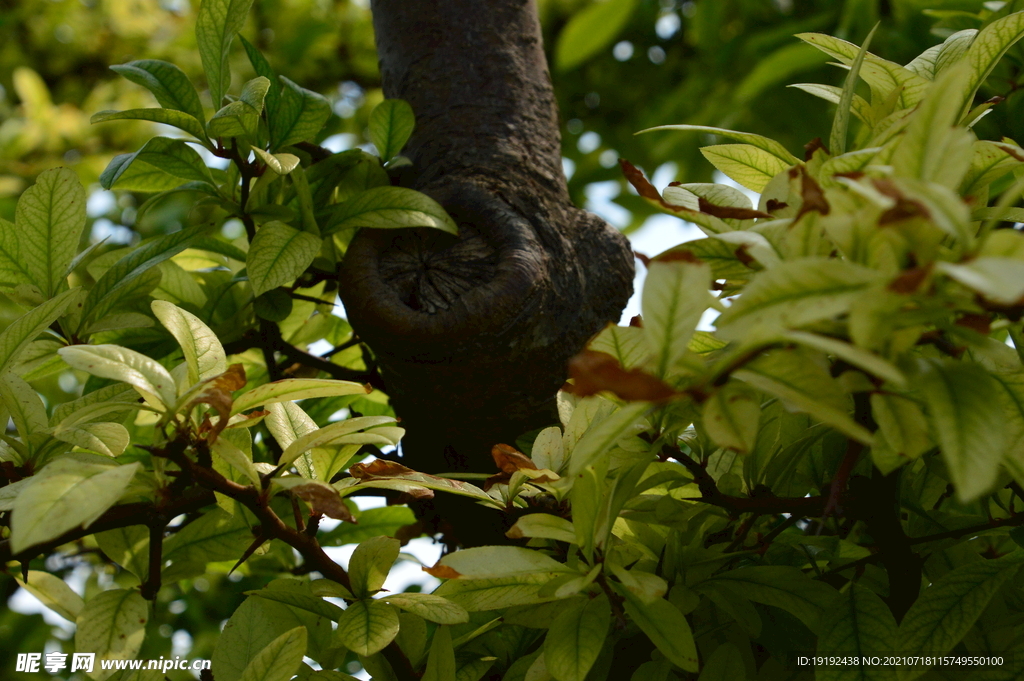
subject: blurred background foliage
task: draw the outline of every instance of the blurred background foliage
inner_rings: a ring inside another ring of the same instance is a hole
[[[635,137],[637,131],[656,125],[686,123],[735,128],[774,137],[801,157],[803,144],[828,135],[832,106],[785,85],[796,82],[842,83],[845,73],[815,49],[793,38],[795,32],[824,32],[859,43],[876,22],[881,22],[871,52],[903,64],[955,31],[980,26],[979,14],[1024,10],[1024,1],[928,0],[538,0],[560,110],[565,164],[573,197],[629,233],[641,228],[653,212],[623,181],[616,160],[623,156],[656,177],[656,183],[710,181],[712,170],[697,150],[714,139],[695,133],[659,132]],[[100,190],[98,176],[114,155],[134,150],[157,131],[150,123],[89,125],[93,112],[153,106],[151,95],[110,71],[108,66],[142,58],[162,59],[179,65],[198,85],[204,81],[193,32],[197,0],[0,0],[0,216],[12,219],[17,197],[43,169],[71,166],[90,190],[88,242],[104,241],[94,256],[196,220],[190,196],[172,197],[136,220],[144,196]],[[337,150],[365,144],[368,113],[382,97],[368,0],[257,0],[244,36],[258,45],[279,73],[330,98],[336,114],[319,142]],[[208,657],[216,629],[197,625],[223,621],[249,584],[220,578],[220,584],[182,582],[171,620],[155,624],[168,639],[188,629],[206,632],[204,641],[174,642],[175,650],[190,650],[193,657]],[[994,138],[997,128],[1024,142],[1024,96],[1018,91],[1024,52],[1018,45],[1003,60],[982,94],[1007,98],[975,129],[982,138]],[[0,638],[10,643],[7,650],[38,650],[52,633],[41,617],[6,610],[0,611]],[[33,384],[50,404],[70,400],[81,387],[54,374]],[[239,45],[234,51],[235,90],[253,74]],[[0,328],[22,311],[0,294]],[[0,577],[3,601],[17,588],[13,578]],[[87,588],[111,577],[92,571]]]

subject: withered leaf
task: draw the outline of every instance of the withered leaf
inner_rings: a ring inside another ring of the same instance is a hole
[[[623,369],[616,358],[606,353],[588,350],[584,350],[569,361],[569,375],[575,382],[562,388],[568,392],[583,397],[596,394],[603,391],[610,391],[622,399],[632,401],[666,401],[678,394],[675,390],[657,378],[636,368],[628,370]]]

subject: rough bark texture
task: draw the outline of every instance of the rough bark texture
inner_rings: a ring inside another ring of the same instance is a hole
[[[553,396],[564,380],[566,361],[607,323],[617,319],[632,290],[633,262],[627,239],[600,219],[571,205],[562,169],[557,114],[533,0],[373,0],[372,8],[385,95],[409,101],[416,115],[416,130],[405,152],[414,163],[400,181],[437,199],[461,226],[458,239],[434,230],[365,230],[349,247],[342,269],[341,292],[352,326],[377,354],[389,394],[408,431],[403,450],[409,465],[424,471],[494,471],[489,452],[496,442],[512,443],[522,433],[557,422]]]

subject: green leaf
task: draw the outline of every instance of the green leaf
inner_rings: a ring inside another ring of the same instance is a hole
[[[636,10],[638,0],[607,0],[603,2],[597,2],[574,14],[560,34],[555,52],[555,62],[559,71],[567,71],[580,65],[608,46],[625,27]]]
[[[898,639],[897,623],[888,607],[876,594],[866,587],[855,582],[850,584],[847,590],[839,595],[824,617],[817,647],[820,655],[833,656],[845,656],[858,662],[852,665],[821,665],[816,670],[816,681],[895,681],[897,667],[865,664],[867,657],[892,653],[893,641]]]
[[[212,656],[212,671],[216,681],[239,681],[244,671],[253,659],[273,641],[304,622],[292,609],[282,603],[250,596],[233,613],[217,639]],[[233,561],[237,560],[238,554],[226,558]],[[192,522],[183,532],[193,526]],[[248,541],[253,540],[250,532]]]
[[[743,369],[734,372],[733,376],[766,393],[780,398],[789,409],[806,413],[852,438],[868,445],[873,443],[872,433],[851,418],[848,396],[830,375],[826,364],[805,351],[781,349],[766,353]]]
[[[761,407],[760,403],[753,394],[740,383],[735,381],[731,381],[710,396],[703,404],[702,422],[709,436],[718,446],[730,448],[739,453],[747,453],[753,450],[757,437]]]
[[[81,290],[76,288],[61,294],[34,308],[11,323],[0,334],[0,374],[6,372],[8,368],[12,367],[19,354],[57,319],[64,313],[70,303],[79,296]]]
[[[270,413],[264,421],[273,436],[282,449],[286,449],[294,442],[301,437],[317,430],[316,422],[298,405],[293,402],[284,401],[266,405]],[[319,480],[330,480],[331,478],[320,474],[314,467],[314,459],[313,454],[304,454],[295,459],[295,466],[302,476]]]
[[[724,643],[717,647],[711,655],[706,660],[697,681],[734,681],[745,678],[746,670],[740,652],[734,644]]]
[[[349,605],[338,623],[337,636],[346,647],[360,655],[368,656],[377,653],[388,645],[398,633],[400,623],[397,612],[393,607],[379,600],[358,600]]]
[[[165,541],[164,548],[164,557],[175,562],[199,561],[204,562],[227,561],[236,561],[241,553],[253,540],[252,532],[243,514],[231,515],[218,507],[214,511],[207,512]]]
[[[69,459],[52,463],[34,477],[31,484],[21,491],[15,501],[11,524],[11,550],[16,553],[35,545],[49,541],[76,527],[87,527],[118,501],[140,467],[139,463],[111,467],[83,463]]]
[[[715,167],[751,191],[760,192],[767,186],[769,181],[791,165],[777,156],[750,144],[715,144],[708,147],[701,147],[700,153]]]
[[[143,524],[109,530],[95,534],[96,541],[100,548],[107,557],[143,581],[148,575],[149,563],[148,559],[149,531]]]
[[[317,536],[322,546],[338,546],[357,543],[376,536],[395,536],[400,528],[415,523],[416,519],[411,510],[404,506],[389,506],[365,510],[358,515],[358,524],[344,523],[329,532],[322,532]]]
[[[735,140],[762,150],[782,161],[786,167],[800,163],[799,159],[793,155],[780,143],[772,139],[756,134],[731,130],[709,126],[680,124],[654,127],[639,131],[636,135],[654,131],[671,130],[701,132],[712,134]]]
[[[876,393],[870,396],[873,417],[880,429],[875,434],[877,446],[872,448],[872,454],[876,464],[884,473],[888,473],[901,463],[915,459],[932,447],[933,443],[929,433],[928,423],[922,409],[915,401],[896,394]],[[886,448],[899,458],[893,461],[888,461],[885,455]],[[876,453],[876,449],[883,450]]]
[[[280,76],[279,80],[282,85],[279,98],[275,99],[275,88],[268,93],[268,121],[272,151],[315,137],[325,125],[332,113],[330,102],[318,93],[302,88],[284,76]]]
[[[864,41],[852,63],[844,85],[834,118],[830,135],[829,150],[834,157],[845,153],[850,114],[861,68],[869,46],[879,24],[877,22]]]
[[[319,252],[322,240],[311,233],[297,230],[282,222],[272,221],[259,228],[249,248],[247,260],[247,271],[254,295],[258,295],[292,281],[305,271]]]
[[[1008,445],[1006,420],[1001,410],[992,409],[991,401],[999,392],[1000,386],[981,365],[965,361],[926,360],[921,362],[918,380],[919,393],[925,403],[932,428],[953,483],[961,500],[972,500],[989,490],[995,482],[1000,464]]]
[[[453,234],[458,234],[458,227],[442,207],[432,199],[417,191],[401,187],[388,186],[371,188],[342,203],[332,217],[324,232],[329,234],[340,230],[363,227],[370,228],[431,227]]]
[[[544,642],[544,654],[548,672],[559,681],[584,681],[601,652],[611,623],[611,609],[607,596],[602,594],[565,610],[552,622]]]
[[[174,407],[177,400],[177,391],[175,382],[168,371],[158,362],[135,351],[116,345],[100,344],[98,345],[78,345],[66,347],[58,351],[64,361],[73,367],[96,376],[125,382],[134,387],[148,400],[169,409]]]
[[[648,637],[669,661],[687,671],[697,672],[699,667],[697,653],[692,631],[685,617],[675,606],[662,598],[649,603],[645,602],[626,589],[617,587],[617,591],[625,598],[625,612],[630,618]]]
[[[906,385],[906,377],[893,365],[875,354],[851,344],[827,336],[798,331],[788,331],[783,334],[784,338],[795,342],[801,345],[838,357],[853,366],[863,370],[872,375],[890,382],[895,385],[901,387]]]
[[[677,260],[669,262],[651,261],[643,288],[642,303],[645,336],[655,375],[663,379],[669,376],[688,351],[688,344],[703,313],[711,302],[708,292],[711,286],[711,268],[706,264]]]
[[[396,539],[382,536],[369,539],[359,544],[353,553],[348,567],[351,583],[352,593],[359,598],[368,597],[380,590],[386,580],[391,568],[398,558],[401,546],[400,542]]]
[[[214,139],[224,139],[236,137],[251,137],[256,131],[259,113],[248,103],[240,100],[236,100],[229,103],[217,111],[207,124],[206,129],[208,135]]]
[[[145,627],[149,617],[148,604],[136,590],[114,589],[97,593],[86,604],[78,618],[75,636],[75,650],[94,652],[97,658],[91,677],[101,681],[114,673],[115,669],[104,669],[100,662],[104,660],[127,660],[137,657],[145,636]]]
[[[244,475],[255,487],[260,488],[262,483],[259,473],[249,456],[230,441],[223,437],[218,437],[210,447],[211,451]]]
[[[330,379],[284,379],[262,385],[247,392],[235,399],[232,414],[236,414],[262,405],[318,397],[326,397],[359,394],[367,394],[372,391],[368,386],[354,382]]]
[[[144,146],[134,153],[116,156],[110,163],[100,176],[100,184],[105,189],[119,188],[119,179],[137,160],[155,167],[165,173],[183,180],[213,184],[212,175],[197,151],[182,140],[163,137],[156,137],[149,140]]]
[[[10,416],[14,423],[17,431],[23,442],[30,442],[30,438],[33,434],[41,432],[47,427],[46,410],[38,393],[27,383],[15,374],[9,373],[0,376],[0,402],[6,405]]]
[[[988,78],[995,66],[1011,46],[1024,37],[1024,12],[1015,12],[994,21],[981,29],[974,38],[966,52],[964,60],[970,65],[970,77],[959,102],[961,106],[960,113],[961,117],[969,111],[975,94],[983,82]]]
[[[405,145],[412,133],[415,125],[415,118],[412,108],[406,101],[399,99],[386,99],[376,106],[369,116],[368,131],[372,143],[376,146],[382,160],[387,161],[398,155]]]
[[[174,64],[157,60],[139,60],[109,67],[114,71],[131,81],[150,90],[162,108],[186,113],[200,122],[200,131],[205,120],[203,108],[196,90],[184,72]]]
[[[1000,587],[1015,575],[1024,561],[1024,552],[1019,550],[998,559],[974,561],[950,571],[933,582],[913,604],[905,616],[899,628],[900,652],[909,655],[943,655],[959,642],[978,619]],[[928,666],[908,666],[899,667],[899,681],[909,681],[925,673]]]
[[[44,605],[69,621],[74,623],[84,607],[84,600],[62,579],[50,573],[36,570],[29,570],[27,574],[27,580],[23,581],[19,575],[15,575],[18,584],[24,588],[39,600]]]
[[[193,385],[201,381],[224,373],[227,369],[226,356],[222,345],[214,332],[196,316],[166,301],[152,301],[151,306],[154,313],[167,330],[175,337],[182,349],[189,371],[189,383]]]
[[[764,332],[770,329],[796,328],[846,313],[852,303],[865,288],[881,279],[881,273],[847,261],[827,258],[810,257],[788,261],[758,274],[742,294],[715,322],[720,336],[726,339],[737,340],[748,338],[756,332]]]
[[[272,641],[251,660],[240,677],[240,681],[289,681],[298,669],[306,653],[307,643],[307,633],[305,627],[300,626],[285,632]]]
[[[469,621],[469,613],[461,606],[436,594],[418,593],[409,592],[383,595],[382,600],[405,611],[413,613],[429,621],[445,625],[463,624]],[[362,525],[363,516],[358,519]]]
[[[133,283],[153,267],[182,251],[203,234],[206,228],[198,226],[156,238],[136,248],[119,260],[103,274],[89,292],[82,306],[80,328],[86,328],[91,321],[105,317],[121,301],[128,297],[132,291]]]
[[[215,108],[219,108],[230,85],[231,77],[229,65],[230,48],[235,36],[243,28],[253,0],[202,0],[196,20],[196,38],[197,44]]]
[[[26,190],[19,199],[16,212],[17,242],[20,247],[20,256],[33,284],[37,286],[46,299],[56,294],[64,284],[68,273],[68,266],[75,256],[86,220],[86,193],[74,171],[66,168],[57,168],[41,172],[33,186]]]
[[[800,619],[813,633],[818,631],[822,616],[835,598],[835,590],[822,582],[813,580],[795,567],[781,566],[760,566],[733,569],[716,575],[708,581],[718,586],[724,586],[737,595],[749,600],[781,608]]]
[[[449,627],[441,626],[436,629],[432,640],[425,671],[422,677],[423,681],[450,681],[456,678],[456,660]]]
[[[93,115],[90,120],[91,124],[120,120],[144,120],[172,126],[182,130],[190,134],[198,140],[205,141],[206,135],[202,123],[193,116],[189,114],[171,109],[155,108],[146,108],[121,111],[102,111]]]

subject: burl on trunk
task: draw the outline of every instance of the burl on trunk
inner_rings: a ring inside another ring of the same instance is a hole
[[[354,330],[377,354],[387,389],[408,433],[402,448],[409,466],[427,472],[460,471],[493,472],[489,451],[496,442],[512,443],[522,433],[558,422],[553,397],[564,380],[567,360],[607,323],[616,320],[632,292],[633,260],[627,240],[603,220],[572,205],[562,170],[557,112],[533,0],[374,0],[372,8],[385,95],[409,101],[416,115],[416,129],[405,153],[414,163],[401,182],[438,200],[461,227],[458,238],[433,230],[363,230],[351,244],[341,269],[341,294]]]

